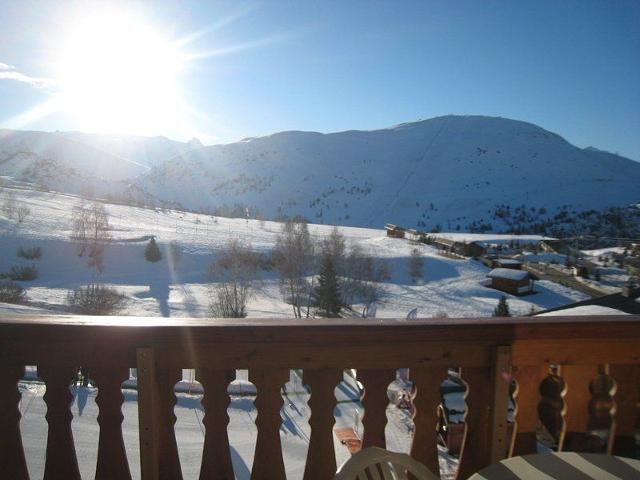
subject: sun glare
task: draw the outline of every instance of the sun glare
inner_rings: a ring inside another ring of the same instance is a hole
[[[146,134],[165,129],[179,114],[180,102],[179,97],[178,74],[182,66],[182,56],[175,46],[145,22],[133,15],[118,11],[100,11],[78,17],[72,26],[68,39],[64,42],[56,65],[58,82],[61,90],[60,97],[64,110],[79,122],[84,130],[108,132]]]

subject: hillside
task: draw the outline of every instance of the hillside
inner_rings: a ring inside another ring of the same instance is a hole
[[[110,219],[112,241],[107,248],[103,272],[97,276],[95,269],[88,266],[86,257],[78,257],[76,244],[70,240],[72,209],[82,201],[76,196],[0,187],[0,201],[11,192],[18,203],[30,208],[30,215],[21,222],[6,217],[0,208],[0,273],[9,271],[13,265],[35,265],[39,271],[38,279],[23,282],[31,306],[63,312],[68,290],[97,280],[113,286],[128,298],[123,315],[160,316],[207,316],[212,279],[208,269],[225,244],[232,238],[240,239],[257,252],[267,256],[272,252],[283,225],[277,222],[223,218],[172,210],[164,211],[105,203]],[[452,317],[474,317],[491,315],[502,292],[482,286],[489,269],[479,261],[453,259],[440,256],[432,246],[386,237],[384,230],[349,227],[338,227],[349,245],[359,245],[365,253],[385,264],[391,276],[383,285],[376,316],[403,318],[416,307],[420,317],[429,317],[444,313]],[[291,306],[284,302],[276,272],[265,268],[256,275],[254,293],[247,304],[249,317],[293,316]],[[536,294],[523,297],[508,297],[513,313],[528,314],[533,306],[537,311],[585,299],[584,294],[548,281],[536,282]],[[414,283],[409,274],[409,259],[413,248],[418,248],[424,257],[423,280]],[[144,260],[144,250],[150,235],[155,235],[164,258],[155,264]],[[175,240],[181,245],[182,259],[174,272],[166,261],[168,243]],[[311,224],[309,229],[314,241],[321,241],[331,233],[332,226]],[[41,247],[42,259],[26,261],[15,253],[21,248]],[[0,305],[0,311],[13,311],[20,307]],[[365,305],[356,303],[353,309],[360,313]]]
[[[103,140],[84,135],[80,141],[59,142],[47,150],[38,150],[37,159],[48,158],[57,163],[47,171],[48,179],[35,178],[43,169],[31,167],[37,160],[24,155],[17,164],[9,158],[16,153],[14,136],[21,136],[20,148],[27,153],[38,149],[29,147],[30,135],[40,139],[54,134],[25,133],[0,135],[0,174],[32,181],[46,181],[50,187],[75,193],[89,185],[99,195],[123,196],[144,203],[157,202],[242,216],[247,206],[252,217],[304,216],[312,222],[376,227],[388,221],[410,227],[451,230],[513,230],[513,222],[505,219],[504,208],[526,210],[526,225],[546,222],[563,209],[570,213],[624,206],[640,202],[640,163],[592,148],[579,149],[555,134],[528,123],[500,118],[476,116],[448,116],[372,131],[350,131],[327,134],[291,131],[229,144],[202,147],[197,143],[180,143],[158,138]]]

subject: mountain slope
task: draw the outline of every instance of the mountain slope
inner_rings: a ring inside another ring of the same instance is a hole
[[[76,192],[90,184],[98,194],[122,195],[177,204],[187,208],[225,211],[241,215],[248,206],[252,216],[274,217],[302,215],[315,222],[379,227],[384,221],[423,228],[466,229],[480,225],[497,231],[507,226],[499,212],[518,206],[536,221],[543,212],[596,210],[640,202],[640,163],[592,148],[579,149],[555,134],[528,123],[501,118],[477,116],[448,116],[372,131],[350,131],[327,134],[293,131],[222,145],[203,147],[197,143],[181,143],[159,138],[89,136],[81,134],[39,134],[35,132],[0,133],[0,175],[20,176],[24,180],[37,180],[37,170],[53,177],[59,172],[53,187]],[[24,167],[46,157],[56,163],[29,169]],[[54,146],[42,147],[44,137],[55,135]],[[26,134],[37,137],[35,143]]]
[[[531,124],[501,118],[448,116],[375,131],[350,131],[323,135],[309,132],[285,132],[226,145],[214,146],[191,152],[153,168],[139,177],[136,184],[156,196],[194,208],[238,204],[251,207],[269,218],[278,215],[303,215],[314,221],[372,226],[388,221],[408,226],[464,228],[472,221],[487,220],[499,204],[516,205],[553,210],[564,205],[580,210],[626,205],[640,200],[640,163],[604,152],[579,149],[557,135]]]

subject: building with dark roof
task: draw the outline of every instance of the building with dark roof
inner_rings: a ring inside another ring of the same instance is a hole
[[[586,300],[546,310],[538,313],[543,313],[554,312],[577,307],[594,305],[606,307],[630,314],[640,314],[640,287],[631,285],[625,285],[621,292],[616,293],[593,298]]]
[[[527,271],[508,268],[495,268],[486,276],[491,279],[490,287],[514,295],[520,295],[533,292],[533,280],[531,276]]]

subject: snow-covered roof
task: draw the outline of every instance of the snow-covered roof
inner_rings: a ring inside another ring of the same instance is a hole
[[[593,315],[627,315],[627,313],[613,308],[597,305],[586,305],[554,311],[535,315],[538,316],[570,316]]]
[[[539,242],[543,240],[556,240],[555,238],[538,235],[523,235],[501,234],[484,234],[462,233],[453,233],[447,232],[445,233],[437,233],[429,234],[429,236],[436,238],[443,238],[459,242],[469,243],[473,242],[499,244],[502,243],[508,243],[511,241],[515,241],[522,244]]]
[[[497,268],[488,273],[486,277],[493,278],[499,278],[513,280],[523,280],[529,277],[529,273],[527,271],[519,270],[504,268]]]
[[[505,259],[500,258],[496,259],[496,262],[501,264],[502,265],[520,265],[522,262],[518,260],[510,259]]]

